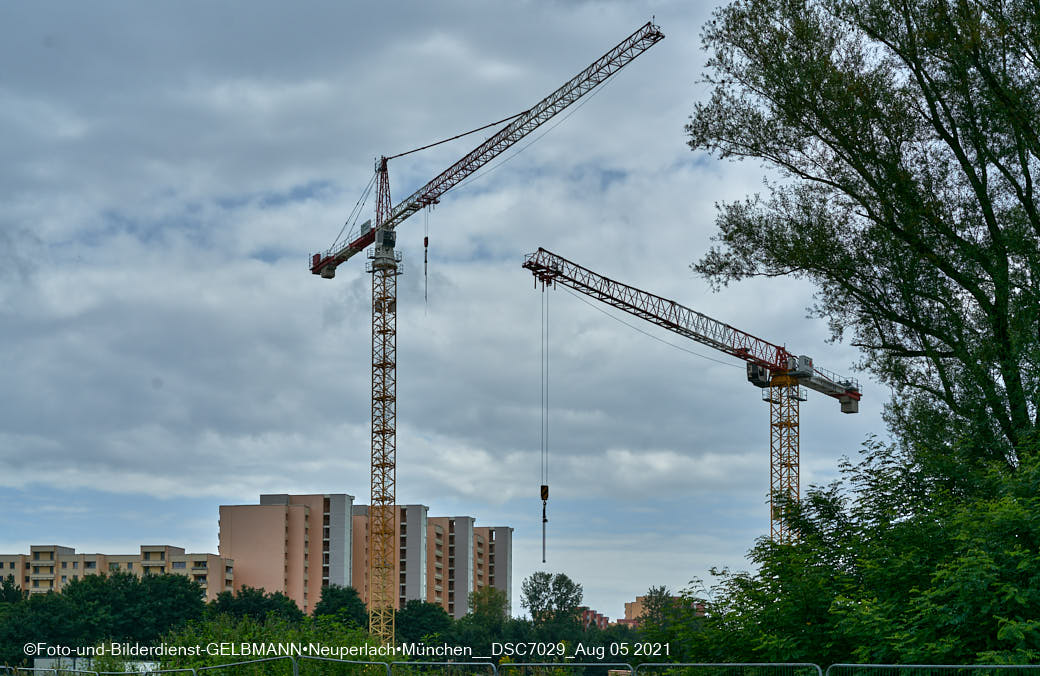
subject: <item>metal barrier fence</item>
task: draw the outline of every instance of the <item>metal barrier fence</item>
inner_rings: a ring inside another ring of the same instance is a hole
[[[634,675],[635,671],[632,666],[626,663],[587,663],[570,661],[572,662],[532,663],[505,663],[499,665],[499,671],[505,676],[506,672],[521,670],[521,675],[528,676],[544,674],[586,676],[607,676],[613,674],[619,675],[626,671],[630,676]]]
[[[376,676],[383,674],[390,676],[391,672],[391,664],[384,662],[360,661],[306,655],[294,658],[295,665],[293,676],[308,676],[316,670],[307,670],[304,666],[308,661],[327,668],[317,670],[323,676],[327,676],[331,670],[332,676],[361,674],[368,676]],[[337,665],[345,665],[337,669]]]
[[[903,665],[881,664],[834,664],[827,668],[825,676],[1027,676],[1040,675],[1040,665]]]
[[[431,673],[440,674],[450,674],[454,676],[472,676],[488,670],[494,676],[498,676],[498,669],[496,665],[488,660],[481,662],[394,662],[389,664],[391,674],[395,673],[415,675]]]
[[[111,672],[56,667],[38,668],[0,666],[0,676],[63,676],[74,675],[97,676],[161,676],[165,674],[178,674],[194,676],[222,676],[211,672],[230,670],[229,676],[407,676],[431,674],[448,674],[452,676],[480,676],[488,672],[491,676],[671,676],[1040,676],[1040,665],[904,665],[882,664],[833,664],[824,671],[817,665],[809,663],[644,663],[634,667],[627,663],[549,662],[532,663],[454,662],[399,662],[358,661],[306,655],[272,657],[193,668]]]
[[[636,667],[635,674],[659,674],[663,676],[825,676],[822,670],[817,664],[807,663],[643,663]]]

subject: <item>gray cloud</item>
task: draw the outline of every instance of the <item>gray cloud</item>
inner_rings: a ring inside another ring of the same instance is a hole
[[[668,38],[622,72],[567,120],[504,164],[451,193],[428,215],[431,244],[429,278],[422,278],[423,213],[401,226],[398,240],[407,265],[399,284],[399,499],[517,527],[516,583],[540,566],[538,504],[540,294],[519,262],[542,245],[587,266],[809,354],[828,369],[846,371],[855,351],[825,342],[826,326],[805,316],[812,287],[790,280],[748,282],[715,294],[687,268],[709,245],[716,203],[760,190],[762,169],[693,155],[683,144],[682,126],[699,91],[699,28],[710,8],[681,3],[505,3],[477,9],[469,3],[402,3],[390,8],[351,4],[96,3],[7,4],[0,12],[0,56],[9,66],[0,82],[0,195],[0,353],[4,354],[5,407],[0,407],[0,484],[18,491],[73,490],[76,514],[99,515],[77,529],[81,551],[177,537],[189,548],[215,548],[216,504],[255,500],[260,491],[346,491],[367,502],[370,292],[360,257],[344,265],[331,283],[307,274],[306,256],[329,245],[369,177],[375,155],[403,151],[527,108],[655,13]],[[589,604],[611,615],[652,584],[680,585],[716,564],[741,566],[741,555],[767,525],[768,412],[739,369],[668,348],[559,290],[548,293],[551,312],[551,464],[554,555],[550,563],[584,583]],[[803,405],[803,484],[834,478],[836,459],[879,428],[880,392],[868,391],[861,416],[840,416],[834,402],[817,398]],[[391,162],[392,195],[403,197],[478,143],[475,137]],[[122,495],[143,503],[144,514],[161,515],[156,499],[211,505],[182,522],[121,517],[104,506]],[[30,528],[11,521],[0,551],[14,551],[62,532],[61,514],[35,508]],[[673,344],[683,339],[640,325]]]

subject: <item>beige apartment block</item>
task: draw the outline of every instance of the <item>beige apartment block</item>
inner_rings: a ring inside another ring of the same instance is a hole
[[[295,601],[302,611],[310,613],[320,600],[322,589],[331,584],[346,586],[351,584],[351,511],[353,496],[342,494],[316,494],[302,495],[273,494],[260,496],[260,505],[223,505],[219,507],[219,554],[239,561],[235,570],[235,585],[261,588],[268,592],[281,592]]]
[[[512,566],[512,538],[513,528],[502,526],[497,527],[474,527],[474,552],[473,557],[474,573],[474,592],[486,586],[495,588],[505,593],[507,601],[507,614],[511,614]]]
[[[426,530],[428,507],[424,505],[396,505],[394,527],[398,535],[398,554],[392,578],[398,582],[398,593],[395,597],[395,609],[400,609],[410,600],[426,600]],[[357,590],[362,600],[367,604],[369,597],[369,505],[355,505],[352,512],[353,534],[352,552],[353,566],[352,586]]]
[[[77,554],[74,548],[55,545],[32,545],[29,555],[0,555],[0,578],[12,576],[19,588],[32,594],[53,591],[59,592],[69,583],[87,575],[127,572],[138,576],[154,574],[177,574],[184,575],[199,583],[205,591],[207,600],[213,600],[221,591],[234,589],[234,573],[233,560],[207,553],[185,553],[185,549],[168,545],[142,545],[138,554]]]
[[[235,584],[281,592],[293,599],[304,612],[312,613],[323,588],[331,584],[354,587],[363,601],[368,604],[369,526],[369,505],[353,505],[353,497],[345,494],[279,495],[260,495],[260,504],[220,506],[219,554],[235,560]],[[402,608],[410,599],[440,604],[452,617],[460,618],[468,612],[468,593],[488,585],[502,590],[511,603],[511,559],[512,527],[474,527],[474,517],[429,517],[426,504],[396,505],[394,528],[399,542],[393,577],[398,584],[394,608]]]

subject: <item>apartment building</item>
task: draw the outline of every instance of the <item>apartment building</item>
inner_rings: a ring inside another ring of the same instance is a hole
[[[56,545],[32,545],[28,555],[0,555],[0,578],[13,577],[17,586],[31,594],[52,591],[60,592],[67,584],[84,576],[120,572],[128,572],[138,576],[154,574],[182,574],[199,583],[205,591],[207,600],[215,599],[220,592],[233,590],[235,584],[233,560],[209,553],[186,553],[183,548],[166,545],[141,545],[138,554],[77,554],[74,548]]]
[[[473,556],[474,574],[474,591],[487,586],[495,588],[505,593],[507,601],[507,614],[511,615],[512,565],[512,538],[513,528],[504,526],[497,527],[474,527],[474,552]]]
[[[321,598],[321,590],[331,584],[347,586],[352,584],[352,518],[353,496],[345,494],[311,494],[305,495],[269,494],[260,496],[259,505],[220,505],[219,510],[219,551],[220,555],[239,560],[235,573],[235,585],[262,588],[268,592],[281,592],[293,599],[303,612],[310,613]]]
[[[453,618],[460,618],[468,612],[468,597],[471,592],[489,585],[502,590],[511,604],[511,545],[512,527],[474,527],[474,518],[469,516],[429,517],[427,505],[397,505],[395,528],[399,535],[398,559],[394,572],[398,585],[395,607],[400,608],[410,600],[420,600],[441,605]],[[363,600],[368,603],[368,505],[356,505],[353,512],[354,541],[353,545],[354,567],[353,585]]]
[[[428,506],[415,504],[395,506],[395,530],[398,534],[398,555],[393,575],[398,585],[398,593],[395,599],[395,608],[400,609],[410,600],[426,600],[427,576],[427,548],[426,541]],[[367,605],[369,597],[369,505],[355,505],[352,512],[353,530],[354,536],[352,553],[353,561],[353,574],[352,585]]]
[[[369,505],[353,505],[353,496],[344,494],[261,495],[259,505],[220,505],[219,554],[236,560],[235,584],[282,592],[294,600],[304,612],[311,613],[321,597],[321,589],[331,584],[354,587],[367,605],[369,597]],[[475,527],[473,516],[430,517],[426,504],[395,505],[394,529],[398,536],[397,559],[392,576],[396,583],[395,608],[402,608],[410,599],[440,604],[453,617],[460,618],[468,612],[468,594],[487,585],[502,590],[511,604],[511,561],[512,527]]]

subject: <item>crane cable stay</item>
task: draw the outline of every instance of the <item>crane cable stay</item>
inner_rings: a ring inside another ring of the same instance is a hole
[[[841,377],[814,365],[810,356],[792,354],[784,347],[773,344],[670,300],[605,277],[540,247],[537,252],[526,256],[522,266],[531,271],[537,285],[540,281],[544,288],[559,283],[573,290],[705,345],[745,361],[748,382],[762,389],[764,401],[770,403],[770,537],[774,542],[785,543],[793,541],[797,535],[789,527],[786,516],[788,506],[799,499],[799,402],[806,399],[802,386],[838,400],[842,413],[857,413],[861,396],[859,384],[855,379]]]
[[[396,352],[397,276],[402,272],[400,252],[395,251],[397,226],[420,210],[438,203],[441,197],[531,133],[591,92],[663,38],[659,27],[652,20],[640,27],[535,105],[518,115],[464,156],[396,205],[391,203],[387,156],[380,157],[376,162],[376,218],[359,225],[356,237],[343,244],[338,241],[326,251],[312,254],[310,261],[310,272],[326,279],[334,278],[339,265],[372,246],[366,271],[372,274],[371,502],[369,514],[369,544],[368,599],[370,632],[379,640],[390,644],[394,639],[394,607],[405,598],[396,594],[397,586],[394,578],[397,567],[396,524]],[[424,248],[428,248],[428,233],[424,239]]]

